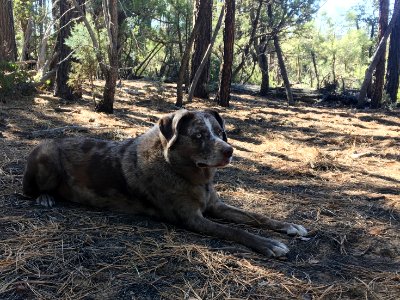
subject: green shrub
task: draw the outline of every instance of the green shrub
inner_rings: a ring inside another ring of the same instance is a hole
[[[69,74],[69,79],[67,83],[75,92],[81,92],[84,81],[89,81],[90,86],[93,98],[94,99],[95,88],[93,83],[96,78],[98,70],[98,62],[96,56],[95,49],[93,48],[93,44],[87,29],[83,23],[79,23],[74,25],[70,35],[66,40],[65,44],[75,51],[71,54],[75,61],[71,65],[71,70]],[[98,37],[100,46],[101,55],[107,57],[104,53],[106,53],[106,33],[104,29],[98,33]],[[89,16],[88,17],[93,29],[94,25]]]
[[[32,94],[35,90],[35,89],[32,83],[32,78],[30,74],[26,70],[14,63],[1,61],[0,64],[0,96],[5,97],[17,92],[24,95]]]

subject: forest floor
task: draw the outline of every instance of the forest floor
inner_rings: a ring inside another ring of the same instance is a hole
[[[309,230],[308,238],[293,238],[272,232],[242,226],[247,230],[285,242],[291,249],[286,260],[269,259],[240,245],[193,233],[143,217],[131,216],[61,202],[51,209],[40,207],[21,195],[22,176],[27,155],[32,148],[45,138],[68,136],[87,136],[118,140],[142,134],[156,122],[159,116],[174,110],[175,92],[174,86],[142,81],[124,82],[117,94],[114,115],[95,113],[89,96],[75,103],[66,103],[46,93],[23,97],[16,96],[0,104],[0,299],[304,299],[400,299],[400,111],[358,110],[346,107],[329,107],[319,104],[300,103],[289,108],[283,100],[233,93],[230,108],[218,108],[226,121],[228,138],[235,149],[233,165],[218,171],[215,188],[227,203],[246,209],[303,225]],[[198,100],[185,106],[190,109],[212,108],[214,103]]]

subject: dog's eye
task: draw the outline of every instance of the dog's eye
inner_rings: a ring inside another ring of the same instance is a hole
[[[200,133],[198,133],[193,136],[197,139],[201,139],[202,138],[202,134]]]

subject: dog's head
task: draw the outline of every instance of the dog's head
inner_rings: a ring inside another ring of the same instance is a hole
[[[183,166],[194,166],[198,168],[208,168],[223,167],[230,163],[232,159],[233,149],[227,142],[227,135],[226,137],[224,122],[220,115],[215,110],[195,111],[179,110],[178,112],[165,116],[159,120],[158,124],[160,131],[160,137],[163,141],[164,155],[169,162]]]

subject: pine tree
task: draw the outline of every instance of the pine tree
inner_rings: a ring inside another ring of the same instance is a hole
[[[12,1],[10,0],[0,0],[0,61],[15,61],[17,58],[17,51],[15,39],[14,23]]]

